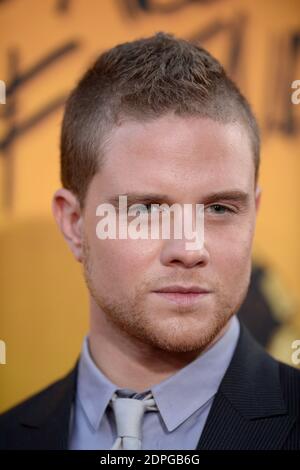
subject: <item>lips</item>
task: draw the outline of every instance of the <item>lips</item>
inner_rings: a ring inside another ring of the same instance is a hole
[[[173,286],[169,286],[162,288],[158,289],[154,292],[169,293],[180,293],[184,294],[191,293],[208,293],[208,290],[205,289],[198,286],[192,286],[188,287],[177,285],[171,285]]]
[[[210,293],[208,290],[198,286],[183,286],[176,285],[172,286],[168,286],[155,291],[153,292],[161,298],[166,301],[174,303],[178,305],[185,306],[192,306],[198,303]]]

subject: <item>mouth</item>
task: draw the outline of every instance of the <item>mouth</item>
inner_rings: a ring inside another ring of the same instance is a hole
[[[187,306],[196,304],[204,298],[210,294],[210,291],[201,287],[197,286],[193,286],[187,287],[177,285],[179,286],[170,286],[153,291],[161,298],[169,302],[174,303],[178,305],[185,305]]]

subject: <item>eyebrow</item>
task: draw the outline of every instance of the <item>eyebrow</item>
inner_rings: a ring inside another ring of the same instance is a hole
[[[130,193],[124,193],[112,196],[107,201],[116,207],[119,203],[119,196],[127,196],[127,204],[132,205],[136,203],[153,204],[161,204],[166,203],[171,206],[174,202],[170,199],[168,195],[156,193],[145,193],[134,192]],[[249,201],[250,197],[248,193],[240,190],[225,190],[227,191],[214,192],[207,195],[203,197],[202,203],[206,204],[221,200],[224,201],[228,201],[237,202],[246,205]]]

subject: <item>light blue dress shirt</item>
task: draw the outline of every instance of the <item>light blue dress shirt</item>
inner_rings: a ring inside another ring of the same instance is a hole
[[[225,333],[214,345],[176,373],[151,388],[152,393],[158,408],[158,412],[146,412],[143,419],[142,432],[143,436],[142,449],[147,450],[195,450],[198,443],[215,395],[232,358],[239,336],[240,326],[237,317],[232,316],[229,327]],[[106,450],[111,449],[117,436],[115,422],[112,409],[108,404],[114,392],[121,391],[121,395],[142,398],[149,390],[139,393],[129,389],[121,389],[107,378],[95,364],[89,352],[88,337],[85,337],[79,362],[77,390],[75,402],[71,415],[69,449],[83,449]]]

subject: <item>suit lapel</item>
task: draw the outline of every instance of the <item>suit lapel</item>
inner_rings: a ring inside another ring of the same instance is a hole
[[[216,395],[204,428],[196,448],[200,450],[209,450],[218,449],[222,450],[263,449],[280,449],[296,419],[288,415],[281,391],[279,375],[279,365],[258,344],[251,336],[243,325],[241,325],[241,334],[234,355]]]
[[[47,400],[41,394],[41,399],[35,402],[34,409],[31,409],[21,417],[20,423],[25,432],[26,438],[26,447],[36,449],[67,449],[68,444],[69,426],[73,400],[75,398],[78,362],[69,374],[65,377],[51,386],[52,390],[47,389]]]

